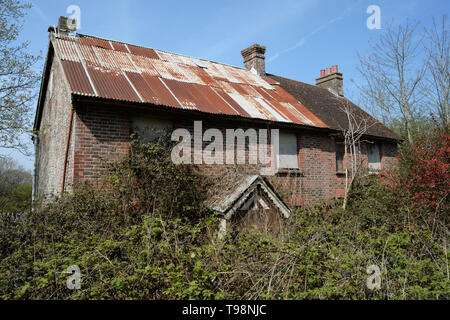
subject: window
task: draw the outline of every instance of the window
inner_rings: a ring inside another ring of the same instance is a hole
[[[378,144],[372,143],[374,144],[368,144],[367,152],[368,154],[368,164],[369,172],[372,172],[381,170],[380,157],[380,149]]]
[[[157,140],[160,136],[169,132],[172,130],[172,123],[171,121],[149,117],[136,116],[132,118],[131,124],[133,132],[137,133],[138,137],[146,142],[151,142]]]
[[[278,167],[281,169],[298,169],[299,167],[297,149],[297,135],[294,133],[279,132],[279,144]]]
[[[336,153],[335,151],[336,157],[336,172],[340,173],[344,172],[344,159],[345,151],[344,142],[336,142]]]

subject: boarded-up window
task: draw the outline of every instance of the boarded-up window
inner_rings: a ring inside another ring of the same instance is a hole
[[[345,151],[344,142],[336,142],[336,171],[339,172],[344,172],[344,159]]]
[[[368,151],[368,164],[369,170],[370,172],[377,171],[381,169],[380,156],[380,150],[379,145],[374,143],[375,144],[368,144],[367,153]]]
[[[139,138],[147,142],[155,141],[159,137],[164,134],[170,133],[173,127],[172,122],[167,120],[150,117],[136,116],[132,118],[131,124],[133,132],[137,134]]]
[[[278,167],[282,169],[298,169],[299,167],[298,161],[297,146],[297,135],[294,133],[279,132],[279,148],[278,163]]]

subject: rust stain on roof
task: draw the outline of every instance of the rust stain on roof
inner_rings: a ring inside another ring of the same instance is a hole
[[[218,114],[235,115],[244,117],[283,122],[288,122],[319,127],[327,126],[295,98],[279,86],[277,82],[269,78],[263,78],[245,69],[154,49],[82,35],[76,38],[61,36],[52,33],[51,37],[54,48],[61,61],[72,91],[78,94],[132,102],[152,104]]]
[[[63,68],[71,88],[72,92],[84,94],[89,95],[94,95],[94,92],[90,84],[87,76],[81,63],[72,61],[64,61],[63,59],[62,64]]]
[[[127,45],[129,49],[131,54],[138,56],[146,57],[148,58],[155,59],[159,59],[158,55],[156,53],[153,49],[135,46],[133,45]]]

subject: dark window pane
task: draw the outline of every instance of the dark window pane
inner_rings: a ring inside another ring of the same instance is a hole
[[[336,145],[336,171],[339,172],[343,172],[344,170],[343,163],[345,151],[344,150],[344,143],[337,142]]]

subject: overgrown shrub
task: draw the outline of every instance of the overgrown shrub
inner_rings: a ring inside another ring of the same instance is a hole
[[[446,134],[437,132],[432,136],[420,138],[414,146],[404,145],[400,150],[398,170],[391,172],[380,174],[380,181],[386,190],[379,189],[382,195],[391,195],[390,199],[385,199],[386,204],[405,222],[397,227],[413,228],[424,224],[435,232],[448,237],[448,232],[450,205],[450,136]]]
[[[22,220],[2,220],[0,227],[0,297],[4,299],[450,299],[446,239],[436,236],[425,224],[414,229],[398,228],[400,214],[390,205],[396,202],[396,194],[375,178],[354,190],[346,211],[338,206],[319,206],[293,212],[287,227],[289,231],[283,239],[255,233],[229,235],[222,241],[217,240],[217,216],[203,207],[202,191],[208,187],[208,180],[197,175],[190,167],[174,165],[170,160],[165,141],[154,144],[134,143],[131,155],[111,168],[103,183],[93,186],[85,186],[74,193]],[[69,275],[64,273],[70,265],[79,265],[82,275],[81,290],[69,290],[66,285]],[[366,283],[368,276],[366,272],[369,265],[379,265],[381,272],[381,290],[368,290]]]

